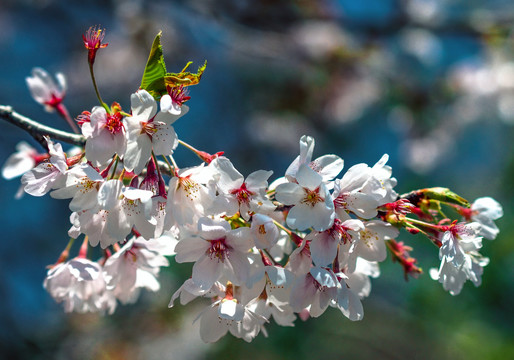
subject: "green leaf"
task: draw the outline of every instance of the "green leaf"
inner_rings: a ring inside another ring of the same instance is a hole
[[[197,73],[185,72],[186,68],[193,62],[188,62],[184,68],[180,73],[167,73],[164,78],[164,82],[166,86],[174,87],[182,85],[187,86],[194,85],[198,84],[204,71],[205,71],[207,64],[206,60],[203,65],[199,67]]]
[[[159,32],[154,40],[143,75],[140,88],[146,90],[158,101],[162,95],[166,93],[166,86],[163,78],[167,75],[162,48],[160,40],[162,32]]]

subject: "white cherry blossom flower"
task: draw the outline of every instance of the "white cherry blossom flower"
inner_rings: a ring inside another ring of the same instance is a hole
[[[72,198],[69,207],[71,211],[79,211],[92,209],[98,206],[98,190],[104,180],[101,175],[88,164],[82,164],[69,169],[66,174],[66,182],[65,186],[51,192],[50,194],[52,198],[61,199]]]
[[[32,71],[32,76],[26,78],[26,82],[30,92],[35,101],[45,106],[45,111],[51,112],[61,103],[64,98],[66,91],[66,81],[64,76],[61,72],[56,74],[57,83],[44,69],[35,67]]]
[[[37,166],[23,175],[21,181],[24,187],[25,192],[34,196],[42,196],[51,190],[63,186],[65,179],[65,174],[68,169],[66,158],[60,143],[54,143],[47,138],[50,158],[49,161],[42,162]]]
[[[350,272],[354,272],[355,270],[357,258],[360,257],[368,261],[372,261],[381,262],[385,260],[387,256],[387,250],[385,241],[396,238],[399,234],[399,230],[388,223],[379,220],[363,221],[364,229],[359,231],[359,236],[352,238],[355,240],[350,249],[347,266]]]
[[[327,188],[323,182],[322,176],[317,173],[306,165],[301,165],[296,175],[298,183],[286,183],[277,185],[275,198],[283,204],[293,206],[289,212],[286,221],[289,227],[300,230],[305,230],[311,227],[318,231],[323,231],[331,227],[335,217],[334,204]]]
[[[230,331],[231,334],[248,342],[257,336],[261,329],[263,323],[267,322],[266,318],[254,313],[250,308],[242,304],[235,298],[231,294],[227,294],[225,297],[215,302],[206,309],[200,315],[200,335],[203,341],[208,343],[215,342]]]
[[[332,227],[322,232],[312,231],[306,238],[306,240],[310,240],[310,249],[313,262],[318,266],[326,266],[332,263],[336,257],[339,245],[341,242],[348,243],[346,242],[352,243],[354,238],[358,239],[358,233],[365,229],[362,221],[354,219],[350,219],[343,222],[336,218]]]
[[[110,161],[113,155],[117,154],[121,157],[124,155],[126,147],[125,128],[123,122],[123,118],[120,112],[115,112],[111,114],[107,114],[106,110],[102,107],[95,107],[90,116],[90,122],[83,122],[81,129],[83,134],[86,138],[86,144],[85,148],[86,158],[95,166],[101,166]]]
[[[345,212],[351,212],[360,217],[360,218],[369,219],[376,216],[379,203],[376,197],[371,193],[367,193],[362,191],[364,187],[373,188],[370,184],[374,184],[374,188],[381,188],[381,184],[378,180],[371,176],[370,168],[365,164],[358,164],[351,167],[344,175],[341,179],[336,179],[332,196],[334,201],[335,209],[337,214],[342,221],[350,216]]]
[[[84,258],[77,258],[58,264],[49,270],[43,284],[44,287],[57,302],[63,302],[65,311],[82,313],[89,312],[107,312],[111,315],[114,311],[116,306],[115,296],[106,289],[106,285],[101,266],[97,263]]]
[[[446,227],[446,231],[441,235],[441,245],[439,255],[441,262],[439,270],[435,269],[430,269],[430,275],[432,279],[437,280],[442,283],[445,290],[449,291],[451,295],[455,295],[459,294],[466,280],[471,280],[478,287],[481,282],[481,276],[483,272],[483,267],[489,263],[489,259],[481,256],[478,252],[482,245],[482,239],[479,235],[481,228],[480,223],[474,222],[472,223],[462,223],[452,224]]]
[[[370,177],[361,190],[363,193],[372,194],[379,203],[379,205],[395,201],[399,195],[392,189],[398,183],[395,178],[391,177],[392,173],[392,168],[386,164],[389,158],[388,154],[384,154],[380,160],[370,169]],[[378,180],[378,186],[376,185]]]
[[[196,285],[191,278],[185,281],[177,291],[173,294],[168,306],[170,308],[174,307],[174,303],[178,298],[181,305],[185,305],[198,297],[203,296],[212,298],[215,297],[223,297],[225,293],[225,287],[216,281],[210,289],[203,289]]]
[[[482,197],[477,199],[472,203],[470,209],[462,208],[460,212],[467,221],[478,222],[481,226],[479,235],[490,240],[494,240],[500,231],[494,222],[495,221],[503,216],[503,208],[497,201],[490,197]]]
[[[272,218],[268,216],[261,214],[256,214],[252,216],[251,228],[250,227],[256,247],[259,249],[264,249],[271,248],[276,245],[278,241],[280,236],[279,231]]]
[[[457,267],[444,256],[439,269],[434,268],[430,269],[430,275],[432,279],[438,281],[442,284],[444,289],[452,295],[458,295],[461,291],[466,280],[471,280],[477,288],[481,283],[481,277],[483,273],[483,267],[489,264],[489,259],[478,254],[469,253],[465,253],[463,257],[463,262],[461,266]]]
[[[337,296],[338,280],[335,274],[329,269],[317,267],[312,267],[309,272],[296,278],[291,290],[290,305],[294,312],[299,312],[310,306],[309,312],[312,317],[317,317],[321,316],[330,304]]]
[[[131,102],[132,116],[125,117],[124,124],[127,136],[127,146],[124,157],[124,162],[125,168],[129,171],[133,171],[137,174],[141,173],[151,156],[152,150],[157,155],[171,155],[178,144],[178,139],[173,127],[169,125],[177,119],[177,117],[166,112],[157,112],[157,104],[153,97],[145,90],[140,90],[131,96]]]
[[[475,223],[459,223],[446,226],[446,230],[441,237],[441,246],[439,250],[439,257],[441,260],[444,258],[456,267],[460,267],[465,260],[465,253],[467,252],[478,251],[482,246],[482,239],[479,235],[481,227],[479,223],[473,222]]]
[[[2,177],[7,180],[9,180],[22,175],[36,166],[36,164],[44,159],[46,155],[39,155],[35,149],[27,143],[21,140],[16,146],[16,152],[10,155],[9,157],[2,167]]]
[[[105,278],[107,285],[107,289],[112,291],[118,300],[123,304],[132,303],[136,301],[142,288],[155,292],[161,288],[157,278],[161,267],[170,265],[168,260],[160,253],[152,249],[152,244],[159,241],[154,239],[148,240],[133,237],[118,251],[107,259],[104,265]]]
[[[194,283],[203,289],[208,289],[222,276],[236,285],[240,285],[246,281],[248,277],[250,264],[246,255],[248,251],[252,246],[252,241],[248,228],[240,228],[232,230],[228,222],[223,220],[213,220],[209,218],[201,218],[198,223],[198,237],[183,238],[175,247],[176,255],[175,260],[180,263],[185,262],[196,262],[193,266],[192,278]]]
[[[176,116],[177,120],[181,116],[185,115],[189,110],[188,106],[183,103],[191,98],[188,95],[188,90],[182,85],[177,87],[171,87],[167,86],[168,94],[163,95],[160,100],[160,106],[162,112],[167,112],[172,115]]]
[[[215,196],[215,191],[210,184],[214,181],[214,175],[212,167],[203,165],[179,170],[177,175],[170,179],[167,197],[166,214],[164,228],[167,229],[174,225],[190,225],[196,223],[199,218],[207,215],[206,210],[211,207]]]
[[[105,231],[110,237],[122,242],[130,232],[134,226],[139,233],[147,239],[153,238],[155,233],[156,220],[151,217],[152,198],[153,192],[130,187],[125,187],[121,181],[113,179],[107,181],[102,184],[98,192],[98,202],[101,209],[106,211],[106,218]],[[102,249],[111,244],[101,242]]]
[[[331,190],[331,185],[328,183],[337,176],[344,167],[344,161],[339,156],[333,155],[325,155],[312,160],[313,151],[315,143],[314,139],[312,137],[304,135],[300,140],[300,154],[291,164],[286,171],[285,177],[291,182],[295,182],[297,177],[297,173],[302,165],[307,165],[316,172],[321,175],[323,182],[328,185]]]
[[[220,193],[217,197],[214,206],[214,212],[219,214],[224,212],[228,216],[232,216],[238,211],[245,220],[249,220],[252,213],[270,213],[276,208],[271,201],[266,197],[267,179],[272,175],[272,171],[259,170],[251,173],[245,181],[243,175],[236,170],[230,160],[224,157],[218,157],[210,163],[219,171],[219,178],[217,182],[217,187]]]

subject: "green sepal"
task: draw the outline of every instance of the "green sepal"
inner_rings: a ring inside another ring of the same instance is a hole
[[[205,71],[207,64],[206,60],[203,65],[199,67],[197,73],[185,72],[186,68],[193,62],[188,62],[184,68],[180,73],[167,73],[164,78],[165,87],[167,86],[174,87],[182,85],[185,86],[195,85],[198,84],[204,71]]]
[[[166,93],[166,87],[164,79],[167,73],[163,56],[163,52],[161,42],[162,31],[160,31],[155,38],[153,42],[146,66],[145,67],[141,83],[140,88],[147,91],[158,101],[162,95]]]
[[[432,188],[428,188],[419,191],[424,195],[425,198],[432,200],[437,200],[446,203],[454,204],[459,205],[465,207],[469,207],[470,205],[469,201],[468,201],[447,188],[437,187]]]

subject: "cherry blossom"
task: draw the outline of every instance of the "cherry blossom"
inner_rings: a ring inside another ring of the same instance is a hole
[[[123,304],[135,302],[139,295],[140,289],[145,288],[154,292],[160,290],[160,285],[157,278],[161,267],[170,265],[164,254],[160,253],[152,248],[153,243],[158,242],[158,239],[147,240],[140,238],[131,238],[121,249],[107,259],[104,265],[105,278],[108,290],[111,290],[118,300]]]
[[[338,175],[343,168],[344,162],[338,155],[324,155],[312,161],[312,158],[315,141],[312,137],[303,135],[300,140],[300,154],[291,164],[286,171],[285,177],[291,182],[295,181],[297,173],[302,165],[306,165],[322,176],[323,182],[328,183]],[[332,184],[328,186],[331,188]]]
[[[323,182],[323,177],[306,165],[301,165],[296,175],[298,183],[286,183],[278,185],[276,189],[276,199],[284,204],[293,206],[289,212],[286,221],[291,228],[301,230],[305,230],[311,227],[318,231],[323,231],[329,228],[335,219],[334,204],[328,189]]]
[[[124,157],[124,162],[125,168],[138,174],[143,170],[151,156],[153,149],[154,155],[171,155],[178,144],[178,139],[173,127],[169,125],[175,121],[177,117],[166,112],[157,112],[157,104],[154,98],[145,90],[140,90],[131,95],[131,100],[132,116],[125,117],[124,124],[127,136],[127,146]]]
[[[56,82],[43,68],[34,68],[32,71],[32,76],[26,78],[26,82],[31,94],[35,101],[45,106],[45,111],[51,112],[58,107],[59,107],[65,96],[67,87],[64,75],[60,73],[56,74]]]
[[[106,282],[100,264],[83,258],[75,258],[66,262],[58,264],[49,270],[44,282],[43,286],[57,302],[64,302],[64,311],[69,312],[75,311],[80,313],[89,312],[107,312],[111,314],[115,311],[116,302],[113,294],[106,289]]]
[[[503,208],[497,201],[490,197],[482,197],[477,199],[472,203],[470,208],[459,208],[460,211],[467,221],[471,221],[479,223],[481,225],[479,234],[485,238],[490,240],[494,240],[500,231],[494,222],[495,221],[503,216]]]
[[[248,221],[252,214],[257,212],[266,213],[272,212],[275,208],[271,201],[266,197],[267,180],[272,175],[272,171],[259,170],[250,174],[246,179],[235,169],[230,160],[224,157],[218,157],[210,163],[219,171],[219,177],[217,183],[217,188],[220,193],[217,197],[213,209],[215,213],[226,213],[227,216],[232,216],[238,211],[244,219]]]
[[[182,239],[175,248],[176,254],[175,260],[180,263],[185,262],[195,262],[193,269],[192,276],[193,282],[202,289],[206,289],[211,288],[215,281],[223,277],[237,285],[241,284],[247,280],[249,273],[249,263],[246,254],[252,246],[251,239],[248,228],[240,228],[232,230],[228,222],[223,220],[214,220],[204,217],[199,220],[198,225],[198,236]]]
[[[41,155],[37,153],[36,149],[35,149],[27,143],[21,140],[16,146],[16,152],[11,154],[2,167],[2,176],[4,179],[9,180],[22,175],[26,172],[32,169],[38,163],[44,160],[47,156],[43,154]]]
[[[105,36],[105,30],[99,28],[95,27],[90,27],[84,35],[82,36],[83,38],[85,48],[88,50],[88,60],[91,66],[94,64],[96,53],[99,49],[107,47],[109,45],[106,43],[102,43]]]
[[[52,198],[61,199],[72,198],[69,207],[71,211],[79,211],[92,209],[98,206],[98,190],[104,180],[102,176],[88,164],[81,164],[83,165],[73,167],[73,168],[66,172],[66,181],[65,186],[51,192],[50,194]]]
[[[47,142],[50,156],[49,161],[42,162],[37,166],[23,175],[21,181],[24,187],[24,191],[33,196],[43,196],[51,190],[62,186],[65,180],[65,174],[68,168],[66,157],[59,142],[55,144],[47,138]]]
[[[96,166],[100,166],[105,164],[111,159],[113,155],[117,154],[121,157],[124,155],[126,147],[125,129],[122,120],[122,114],[118,111],[108,115],[106,111],[103,107],[94,107],[89,118],[91,122],[84,122],[81,128],[83,135],[86,136],[86,147],[85,145],[86,158]]]

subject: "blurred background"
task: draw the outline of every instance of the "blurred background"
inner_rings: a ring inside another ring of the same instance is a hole
[[[299,151],[298,140],[304,133],[316,138],[315,157],[332,152],[345,159],[345,168],[362,161],[372,165],[387,152],[401,193],[430,186],[448,187],[471,201],[480,196],[492,196],[502,203],[506,214],[497,223],[502,232],[494,242],[484,240],[483,254],[491,258],[478,289],[468,282],[460,295],[453,297],[428,276],[428,270],[439,265],[437,250],[426,239],[402,233],[400,239],[412,246],[425,275],[405,282],[401,267],[386,260],[369,298],[364,300],[365,318],[354,324],[333,308],[320,318],[296,322],[294,329],[268,325],[269,339],[260,334],[250,345],[228,335],[214,345],[202,344],[193,320],[205,304],[199,301],[184,307],[167,308],[168,300],[190,271],[189,265],[174,265],[161,272],[161,290],[156,294],[144,293],[136,305],[119,306],[114,316],[66,315],[42,288],[47,265],[55,262],[68,241],[68,202],[27,196],[14,200],[20,182],[0,180],[2,238],[0,250],[0,359],[318,359],[322,358],[419,359],[514,359],[514,228],[513,217],[514,185],[514,4],[508,0],[293,0],[217,0],[162,1],[120,0],[103,1],[3,0],[0,4],[0,104],[13,106],[16,111],[49,125],[66,130],[66,123],[54,114],[47,113],[30,96],[24,80],[36,65],[53,73],[64,72],[69,86],[65,103],[73,117],[97,105],[89,74],[81,35],[93,24],[105,28],[108,47],[98,53],[94,68],[104,101],[117,101],[128,110],[130,94],[138,88],[152,41],[160,29],[168,72],[179,72],[189,60],[193,71],[207,59],[208,65],[200,84],[190,88],[190,112],[174,125],[180,139],[208,152],[223,151],[244,175],[259,169],[274,170],[273,178],[280,177]],[[0,162],[4,162],[22,139],[43,150],[23,131],[3,121],[0,136]],[[198,161],[183,149],[175,152],[179,166],[193,166]]]

